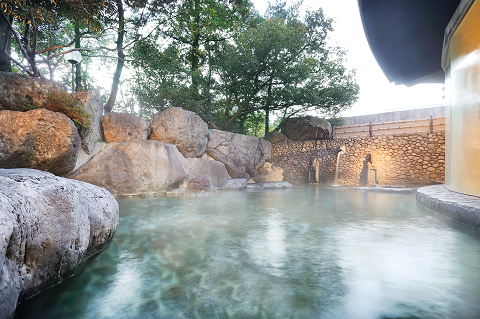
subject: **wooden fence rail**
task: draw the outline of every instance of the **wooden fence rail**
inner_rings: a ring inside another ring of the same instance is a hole
[[[369,137],[394,134],[419,133],[441,131],[445,130],[445,117],[437,118],[430,117],[426,119],[407,120],[379,123],[373,123],[350,126],[342,126],[334,127],[333,139],[341,139],[359,137]]]

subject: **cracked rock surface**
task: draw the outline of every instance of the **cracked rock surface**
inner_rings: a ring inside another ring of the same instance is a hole
[[[67,178],[79,180],[105,188],[115,196],[135,195],[170,192],[186,186],[191,174],[188,162],[179,151],[176,146],[150,140],[134,140],[121,143],[109,143],[96,155]]]
[[[217,161],[223,162],[229,174],[233,178],[244,178],[248,179],[256,175],[257,171],[261,168],[270,157],[271,149],[271,143],[261,138],[217,130],[210,130],[206,153]]]
[[[156,113],[153,118],[151,123],[152,131],[150,137],[151,140],[156,140],[165,143],[175,145],[184,157],[191,158],[200,157],[205,153],[205,149],[208,141],[208,125],[196,114],[178,107],[170,107],[164,111]]]
[[[119,219],[118,204],[112,195],[104,189],[83,182],[62,178],[49,173],[31,169],[0,169],[0,318],[12,318],[18,303],[33,296],[73,275],[87,258],[104,249],[113,238]]]
[[[142,118],[133,115],[131,114],[109,112],[103,116],[102,123],[103,131],[105,139],[108,143],[119,142],[119,143],[136,139],[147,140],[150,132],[150,126],[149,122]]]
[[[45,92],[47,92],[55,90],[64,91],[65,87],[60,83],[55,82],[35,77],[23,75],[16,73],[4,72],[0,72],[0,110],[15,110],[17,105],[16,101],[26,100],[38,104],[43,104],[45,101]]]
[[[205,179],[209,181],[210,185],[217,186],[228,180],[229,176],[224,164],[218,161],[198,158],[187,159],[189,162],[189,166],[192,174],[198,178]]]
[[[36,109],[26,112],[20,112],[4,110],[0,112],[0,168],[31,168],[50,172],[56,175],[62,175],[67,173],[72,170],[75,166],[81,142],[77,129],[73,122],[64,114],[43,109]]]
[[[91,90],[87,91],[75,92],[71,96],[79,99],[80,103],[84,109],[92,115],[92,119],[91,121],[92,125],[90,130],[86,128],[80,128],[79,133],[81,138],[82,148],[86,154],[90,154],[93,152],[96,142],[102,139],[103,136],[102,131],[102,124],[101,124],[103,113],[103,103],[101,94],[95,90]]]

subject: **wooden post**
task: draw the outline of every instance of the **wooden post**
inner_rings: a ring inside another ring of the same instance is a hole
[[[430,133],[433,133],[434,129],[433,128],[433,117],[431,114],[430,119]]]
[[[373,136],[372,127],[372,121],[370,121],[369,126],[369,136],[372,137]]]

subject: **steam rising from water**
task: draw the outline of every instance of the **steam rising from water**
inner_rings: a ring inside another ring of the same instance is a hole
[[[192,198],[162,197],[120,199],[120,224],[113,242],[106,251],[87,264],[82,273],[21,306],[17,318],[326,318],[384,319],[389,318],[480,318],[480,239],[479,232],[450,223],[416,206],[414,196],[377,194],[341,188],[295,187],[291,190],[232,192],[220,192],[210,197]]]

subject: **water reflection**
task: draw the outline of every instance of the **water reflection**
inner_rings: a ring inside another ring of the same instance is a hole
[[[142,298],[141,291],[141,286],[148,284],[142,277],[142,273],[137,263],[130,253],[124,253],[119,256],[120,259],[126,261],[119,265],[118,269],[112,279],[112,283],[106,287],[104,291],[99,297],[92,300],[88,305],[87,312],[91,317],[100,318],[115,318],[117,313],[121,313],[125,317],[133,318],[138,313],[135,307]]]
[[[448,312],[448,308],[454,305],[460,306],[461,302],[456,295],[450,295],[451,291],[461,291],[461,282],[458,277],[450,275],[460,271],[457,266],[458,262],[455,257],[455,237],[450,233],[446,232],[439,236],[437,232],[416,225],[406,226],[400,226],[383,221],[369,222],[361,228],[353,227],[345,229],[338,234],[340,265],[344,271],[345,277],[349,291],[345,298],[345,310],[348,318],[376,318],[384,314],[407,316],[413,308],[417,317],[424,313],[432,312],[439,316]]]
[[[480,243],[479,232],[453,225],[417,207],[413,196],[381,194],[338,188],[296,187],[291,190],[235,192],[221,192],[209,198],[179,198],[173,197],[129,198],[119,199],[121,219],[114,241],[104,252],[88,264],[80,275],[21,305],[16,318],[320,318],[324,319],[365,318],[371,319],[402,318],[480,318]]]
[[[265,268],[268,273],[275,276],[282,276],[287,253],[286,248],[286,237],[285,222],[282,217],[281,213],[278,212],[269,214],[259,222],[263,227],[247,233],[247,241],[250,247],[249,251],[253,259],[260,267]]]

